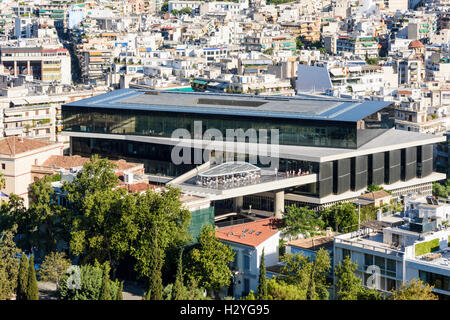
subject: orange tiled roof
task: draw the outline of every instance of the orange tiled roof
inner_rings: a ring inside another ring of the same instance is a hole
[[[418,40],[414,40],[409,44],[408,48],[422,48],[425,46]]]
[[[253,247],[256,247],[263,242],[272,236],[276,234],[279,230],[280,220],[276,218],[268,218],[255,221],[227,227],[217,230],[216,233],[217,238],[223,240],[241,244]]]
[[[145,191],[149,189],[155,190],[160,188],[162,188],[152,184],[150,184],[147,182],[140,182],[136,183],[127,185],[124,184],[118,187],[119,188],[124,188],[128,189],[128,191],[133,193],[136,192],[141,192]]]
[[[69,169],[75,167],[83,166],[85,163],[90,161],[90,158],[78,156],[79,155],[69,156],[51,155],[43,164],[43,166],[47,166],[49,167]],[[126,170],[134,167],[141,164],[131,163],[126,161],[122,159],[120,160],[111,161],[116,164],[118,170]]]
[[[390,196],[392,195],[387,192],[388,191],[382,190],[378,190],[380,191],[370,192],[366,193],[358,197],[360,198],[374,200],[374,199],[378,199]]]
[[[50,145],[53,143],[31,139],[25,138],[21,138],[14,136],[9,137],[0,139],[0,154],[6,154],[11,155],[23,153],[33,150],[45,147]]]

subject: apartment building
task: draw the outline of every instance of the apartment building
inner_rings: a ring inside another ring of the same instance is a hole
[[[7,71],[16,77],[21,74],[31,76],[35,79],[45,82],[57,82],[63,84],[71,84],[71,64],[70,55],[67,49],[61,48],[29,47],[0,47],[0,62]]]
[[[404,86],[408,86],[419,87],[420,83],[424,81],[425,75],[425,70],[423,66],[423,62],[420,58],[411,58],[405,59],[398,62],[398,74],[399,86],[403,85]]]
[[[394,100],[396,104],[395,111],[395,125],[396,129],[433,134],[442,134],[446,132],[447,124],[447,117],[446,113],[442,112],[431,113],[434,104],[436,110],[440,109],[436,102],[432,97],[436,97],[431,91],[422,89],[407,89],[398,89],[394,94]]]
[[[377,40],[373,37],[369,36],[370,37],[358,36],[355,37],[351,36],[339,36],[336,41],[336,52],[339,53],[344,52],[348,52],[352,54],[363,58],[367,56],[368,57],[377,57],[379,48]]]
[[[24,17],[17,17],[16,19],[15,17],[14,30],[14,34],[15,38],[28,38],[37,37],[37,34],[39,26],[38,22],[36,18]]]
[[[98,85],[107,84],[108,79],[107,75],[110,70],[111,72],[111,64],[112,64],[114,55],[113,54],[112,49],[106,48],[97,47],[93,47],[90,49],[83,51],[80,61],[82,69],[82,76],[85,82]]]
[[[413,218],[405,218],[406,223],[400,218],[393,218],[366,223],[364,228],[358,231],[336,236],[334,244],[334,267],[338,266],[341,261],[348,255],[358,265],[356,275],[362,279],[364,286],[373,287],[383,292],[399,289],[401,285],[415,279],[420,279],[434,287],[433,291],[442,299],[450,299],[450,251],[449,244],[450,230],[444,228],[437,223],[437,218],[418,209]],[[424,204],[423,208],[428,208]]]

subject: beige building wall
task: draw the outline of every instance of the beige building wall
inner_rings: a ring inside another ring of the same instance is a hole
[[[40,165],[52,155],[63,155],[63,144],[55,144],[43,148],[37,149],[23,153],[14,155],[0,155],[0,171],[4,174],[6,182],[6,186],[3,192],[9,195],[13,193],[24,198],[25,205],[28,206],[28,187],[33,182],[31,170],[33,165]],[[3,200],[7,200],[5,197]]]

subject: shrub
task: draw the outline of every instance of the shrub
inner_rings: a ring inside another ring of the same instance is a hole
[[[439,239],[433,239],[433,240],[425,242],[420,243],[416,245],[415,246],[415,256],[419,256],[432,252],[439,250]]]

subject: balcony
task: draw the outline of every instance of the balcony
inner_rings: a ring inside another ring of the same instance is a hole
[[[20,126],[22,127],[5,128],[4,131],[6,136],[10,136],[19,135],[23,133],[24,129],[24,127]]]
[[[4,122],[6,123],[13,122],[17,122],[31,120],[42,120],[50,118],[50,115],[48,114],[44,114],[46,115],[33,115],[17,117],[4,117]]]
[[[404,249],[392,246],[388,244],[383,243],[382,234],[375,233],[372,229],[367,228],[347,234],[342,235],[335,237],[335,244],[341,244],[351,246],[351,247],[364,249],[370,251],[378,252],[383,254],[390,255],[401,258],[404,254]]]

